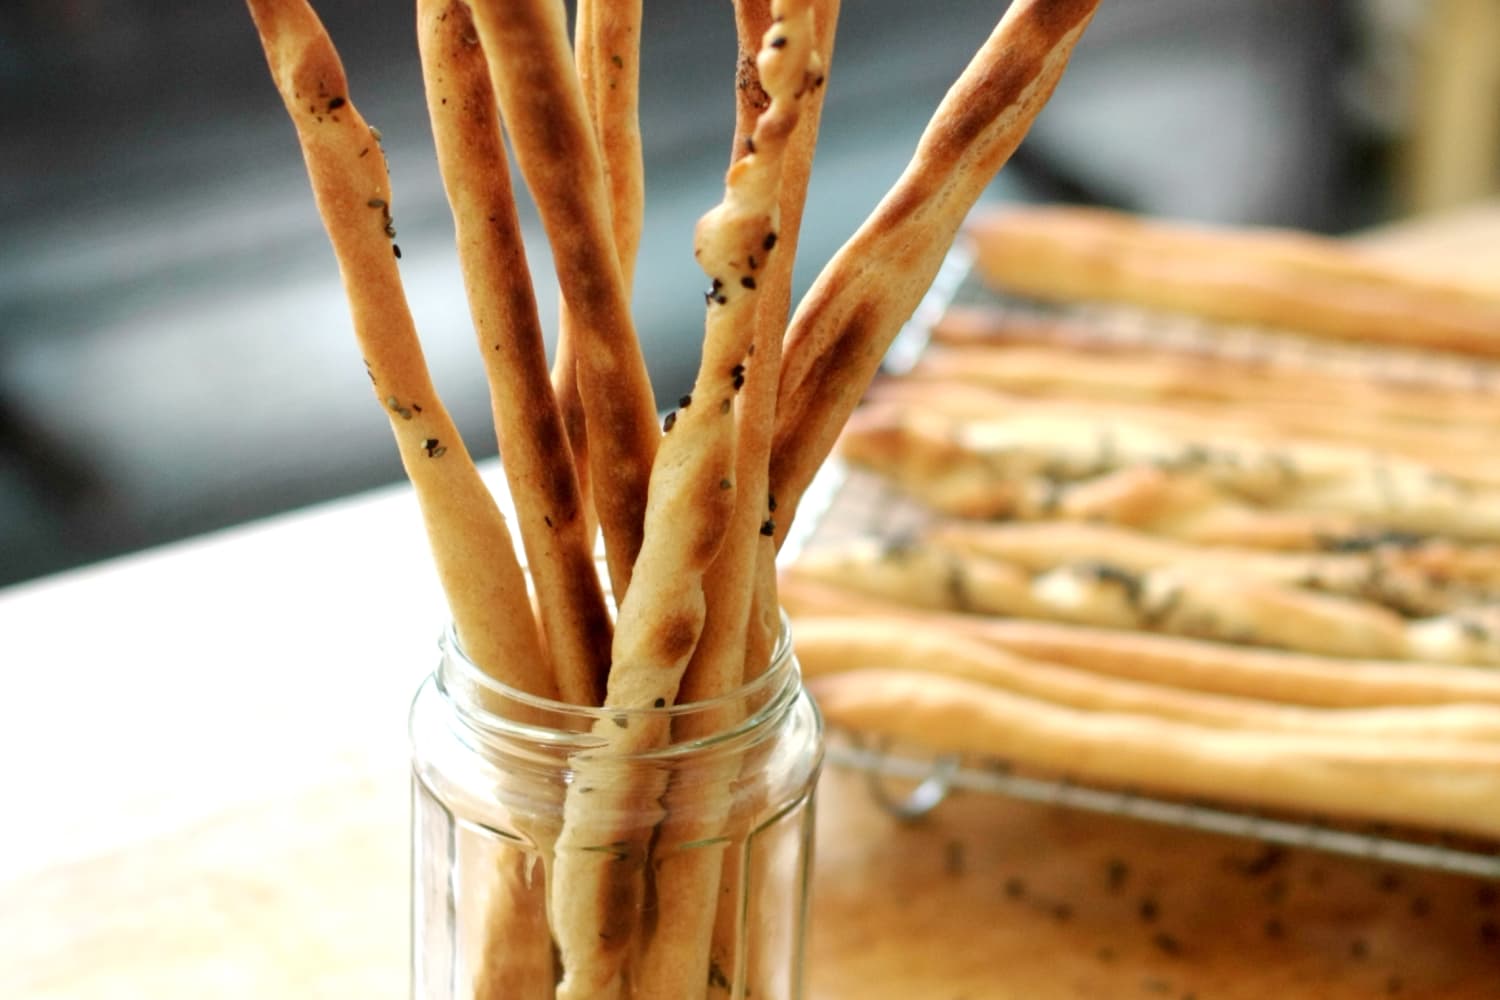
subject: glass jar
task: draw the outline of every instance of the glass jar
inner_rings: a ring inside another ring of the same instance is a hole
[[[821,717],[805,691],[785,623],[770,666],[760,676],[720,699],[658,709],[619,711],[569,705],[510,689],[490,678],[463,655],[451,630],[442,638],[439,666],[417,691],[410,718],[413,771],[413,897],[412,996],[417,1000],[547,1000],[559,997],[791,999],[802,997],[816,782],[823,754]],[[630,809],[610,808],[608,828],[618,832],[605,844],[563,835],[564,805],[606,774],[647,790]],[[565,965],[548,913],[565,912],[575,920],[579,897],[598,903],[581,909],[599,920],[597,931],[584,927],[582,939],[598,942],[593,981]],[[604,741],[592,734],[603,719],[614,725],[657,725],[665,736],[654,750],[600,760]],[[589,869],[609,871],[606,882],[552,886]]]

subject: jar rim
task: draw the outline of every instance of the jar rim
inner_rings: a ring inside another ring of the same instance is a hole
[[[591,745],[594,725],[607,720],[627,727],[645,719],[672,722],[683,719],[729,714],[736,721],[713,737],[716,741],[754,727],[770,708],[783,700],[778,694],[800,686],[800,672],[796,667],[789,619],[783,610],[779,615],[780,627],[767,668],[752,680],[713,698],[656,707],[615,707],[577,705],[515,688],[491,677],[463,651],[454,623],[446,624],[438,643],[443,656],[436,675],[438,689],[450,700],[454,700],[455,686],[463,688],[462,713],[472,727],[523,733],[545,742]],[[490,709],[486,703],[506,705],[504,714]],[[550,724],[525,720],[528,715],[554,721]]]

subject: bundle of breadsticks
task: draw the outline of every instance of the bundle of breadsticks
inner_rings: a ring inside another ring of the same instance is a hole
[[[490,388],[501,459],[524,553],[524,571],[507,525],[429,379],[400,278],[392,191],[379,135],[357,111],[335,47],[306,0],[248,0],[275,83],[291,116],[343,280],[364,362],[415,491],[463,650],[489,675],[513,688],[582,705],[642,709],[722,695],[765,668],[779,624],[774,558],[801,496],[872,377],[882,353],[935,274],[966,213],[1020,141],[1056,84],[1098,0],[1016,0],[937,109],[905,173],[824,271],[790,319],[792,265],[837,16],[838,0],[736,0],[739,59],[725,71],[735,87],[737,113],[723,201],[698,222],[694,250],[708,281],[703,359],[694,384],[661,423],[631,320],[630,289],[642,218],[642,156],[637,111],[641,0],[579,0],[572,42],[562,0],[417,0],[417,28],[427,101],[474,327]],[[544,872],[550,928],[516,911],[497,912],[477,995],[582,997],[703,995],[714,988],[707,951],[718,872],[657,870],[648,838],[616,829],[619,814],[653,812],[673,823],[671,788],[616,776],[605,753],[578,760],[575,779],[560,829],[535,833],[555,851]],[[513,156],[544,225],[562,297],[559,347],[549,370],[508,174]],[[670,737],[666,724],[602,725],[597,735],[620,755],[652,749]],[[537,893],[530,873],[497,872],[499,906]],[[637,919],[647,893],[691,916],[658,916],[648,941]],[[612,618],[592,556],[598,530],[618,614]]]
[[[1046,207],[981,213],[968,228],[980,277],[995,292],[947,309],[913,371],[877,382],[846,427],[839,450],[853,477],[845,489],[895,488],[921,516],[812,543],[782,580],[809,682],[831,722],[943,750],[996,756],[1069,778],[1254,807],[1500,837],[1500,463],[1492,445],[1500,416],[1492,391],[1500,375],[1500,290],[1449,287],[1369,258],[1351,245],[1294,233],[1199,229],[1085,209]]]

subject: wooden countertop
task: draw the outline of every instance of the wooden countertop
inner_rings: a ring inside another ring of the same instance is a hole
[[[406,997],[407,787],[404,735],[406,701],[435,658],[435,629],[444,616],[409,491],[394,488],[0,593],[0,751],[8,800],[0,830],[0,997],[39,1000],[138,998],[402,998]],[[1496,885],[1333,857],[975,795],[956,796],[919,824],[900,824],[879,810],[856,774],[831,770],[821,790],[810,983],[816,999],[1113,997],[1228,998],[1500,997],[1500,905]]]

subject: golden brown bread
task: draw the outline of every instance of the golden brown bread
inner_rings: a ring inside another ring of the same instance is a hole
[[[1460,703],[1500,704],[1500,671],[1431,663],[1339,659],[1122,630],[1022,619],[1005,619],[924,611],[790,573],[782,581],[783,603],[795,618],[830,615],[881,618],[912,622],[914,628],[944,630],[973,637],[1028,658],[1072,666],[1102,674],[1197,691],[1311,706],[1358,707]]]
[[[938,750],[993,756],[1083,780],[1226,802],[1425,827],[1492,837],[1500,834],[1500,744],[1438,743],[1420,739],[1220,729],[1129,713],[1078,710],[1019,695],[970,680],[904,671],[871,669],[818,678],[809,684],[830,724],[865,733],[878,733]]]
[[[776,248],[761,261],[755,277],[759,300],[736,408],[735,506],[723,542],[704,579],[706,610],[702,635],[683,676],[678,702],[697,702],[719,697],[761,672],[770,659],[781,623],[775,589],[775,543],[761,528],[775,514],[769,497],[768,464],[774,423],[782,337],[792,292],[792,272],[825,87],[815,81],[798,102],[798,116],[781,155]],[[710,996],[725,994],[726,979],[708,976],[710,968],[735,969],[738,948],[738,853],[699,849],[655,856],[650,870],[658,912],[653,930],[633,960],[632,989],[642,997],[690,995],[707,982]],[[731,163],[763,147],[758,124],[771,99],[761,81],[757,57],[775,15],[769,0],[747,0],[735,4],[740,60],[736,80],[736,134]],[[721,835],[729,806],[728,788],[737,775],[725,771],[717,795],[711,783],[686,789],[671,784],[666,797],[668,816],[661,825],[656,844],[689,843]],[[838,0],[812,2],[817,57],[810,66],[815,80],[827,73],[839,6]],[[695,728],[674,727],[677,738],[701,737],[730,720],[700,715]]]
[[[1363,255],[1347,245],[1301,233],[1235,231],[1144,219],[1102,210],[1061,207],[1037,207],[986,212],[968,226],[977,248],[977,266],[987,280],[1008,291],[1054,301],[1121,301],[1228,321],[1260,324],[1341,339],[1417,346],[1433,350],[1500,357],[1500,300],[1465,287],[1445,285]]]
[[[467,5],[459,0],[418,0],[418,35],[428,107],[440,168],[454,220],[461,266],[490,392],[502,462],[536,592],[536,603],[561,698],[576,705],[602,703],[613,628],[597,573],[565,430],[549,380],[545,349],[509,179],[509,170],[488,72]]]
[[[392,198],[385,159],[376,137],[352,104],[341,62],[320,21],[304,0],[249,0],[273,78],[295,126],[319,210],[337,258],[358,339],[376,396],[387,412],[405,469],[420,503],[439,576],[465,652],[492,677],[511,686],[546,696],[557,692],[531,617],[525,582],[503,516],[488,491],[432,386],[397,268],[391,216]]]
[[[703,627],[706,605],[703,582],[731,520],[736,498],[736,431],[734,401],[754,334],[761,262],[776,249],[781,162],[804,97],[822,81],[815,64],[813,11],[808,0],[789,0],[776,6],[779,17],[763,42],[759,63],[762,82],[773,101],[757,122],[754,150],[729,167],[723,200],[698,221],[694,251],[712,286],[706,304],[704,349],[694,387],[671,416],[652,471],[643,542],[635,568],[639,582],[621,599],[605,706],[636,710],[672,704]],[[559,997],[598,997],[618,990],[624,956],[614,930],[627,930],[632,908],[626,901],[640,898],[643,872],[593,848],[600,844],[629,844],[631,857],[645,857],[648,844],[640,829],[622,828],[619,813],[659,811],[667,777],[651,772],[622,779],[613,763],[591,755],[575,762],[579,780],[592,785],[593,795],[568,794],[557,854],[552,910],[564,971]],[[623,727],[604,721],[595,731],[613,754],[636,754],[655,747],[666,737],[664,719]],[[675,964],[663,973],[676,978],[682,971]]]
[[[874,619],[862,616],[799,617],[796,623],[797,654],[805,679],[870,668],[885,668],[966,679],[1063,706],[1092,711],[1119,711],[1222,729],[1360,735],[1496,744],[1500,739],[1500,704],[1460,703],[1435,706],[1388,706],[1369,708],[1336,708],[1289,705],[1264,699],[1199,692],[1151,682],[1113,677],[1083,669],[1022,657],[964,633],[907,620]]]
[[[1477,541],[1500,541],[1500,490],[1470,483],[1411,460],[1331,444],[1300,442],[1270,446],[1256,440],[1201,436],[1192,424],[1175,429],[1118,420],[1096,420],[1085,414],[1017,412],[986,421],[956,420],[916,407],[885,405],[865,408],[851,420],[839,447],[847,461],[884,475],[942,511],[962,516],[1059,517],[1103,519],[1142,526],[1159,533],[1224,540],[1215,522],[1227,512],[1278,512],[1308,516],[1326,532],[1391,530]],[[1120,489],[1094,489],[1100,482],[1122,484]]]
[[[654,402],[628,307],[628,296],[615,246],[604,167],[571,58],[564,7],[548,0],[510,0],[475,5],[475,19],[501,110],[522,173],[534,199],[549,240],[561,292],[577,322],[576,376],[589,434],[588,452],[594,501],[604,538],[612,589],[618,599],[626,593],[642,535],[648,483],[659,436]]]
[[[784,515],[776,528],[779,545],[800,499],[874,375],[888,345],[932,281],[965,215],[1017,146],[1059,80],[1073,48],[1092,16],[1099,0],[1019,1],[1013,4],[939,106],[905,172],[869,218],[831,260],[797,308],[788,330],[771,467],[771,489]]]

